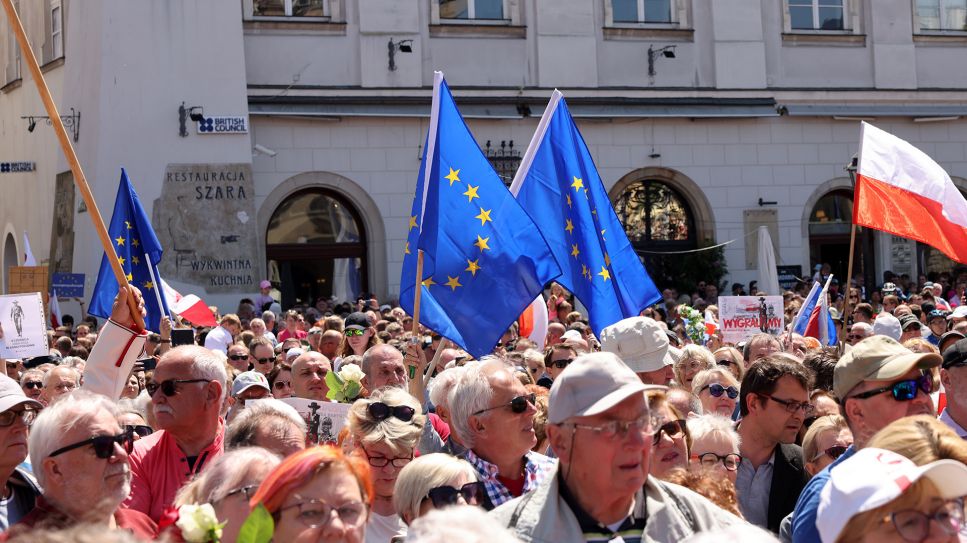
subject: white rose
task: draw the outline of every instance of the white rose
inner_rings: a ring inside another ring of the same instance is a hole
[[[350,363],[351,364],[346,364],[341,367],[338,373],[339,377],[344,381],[353,381],[360,382],[365,375],[358,365]]]
[[[185,541],[189,543],[206,543],[210,540],[209,535],[214,531],[215,540],[220,540],[222,529],[212,506],[208,503],[200,505],[184,505],[179,508],[179,520],[175,523],[181,531]]]

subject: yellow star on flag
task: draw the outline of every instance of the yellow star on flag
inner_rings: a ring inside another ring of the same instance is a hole
[[[488,244],[489,240],[489,237],[483,238],[477,234],[477,241],[473,244],[480,249],[481,253],[485,250],[491,250]]]
[[[455,170],[449,167],[449,174],[444,178],[450,181],[451,188],[454,182],[460,181],[458,175],[460,171],[459,169]]]
[[[433,281],[432,277],[429,277],[423,281],[422,285],[428,288],[431,286],[437,284]]]
[[[124,221],[125,224],[127,229],[131,229],[133,228],[129,221]]]
[[[610,279],[610,272],[608,271],[606,267],[602,266],[601,272],[599,272],[596,274],[602,276],[604,281],[606,281]]]
[[[125,258],[121,256],[118,256],[118,260],[119,264],[123,267],[125,263]]]
[[[404,254],[411,254],[409,247],[409,242],[406,242],[405,247]]]
[[[415,216],[410,216],[409,221],[409,225],[408,229],[411,230],[417,227],[417,217]]]
[[[458,286],[459,287],[464,286],[459,283],[458,278],[459,277],[455,277],[447,276],[448,280],[445,284],[450,287],[454,292]]]
[[[140,263],[140,259],[136,256],[132,256],[131,260],[132,260],[133,265],[139,265]]]
[[[143,286],[148,290],[150,290],[154,288],[154,284],[152,281],[148,281],[143,284]]]
[[[606,231],[606,229],[602,229],[601,232],[601,239],[604,240],[605,240],[604,236]]]
[[[578,248],[578,244],[572,244],[572,248],[571,255],[577,258],[580,253],[580,252]]]
[[[567,203],[570,209],[572,206],[572,202],[571,198],[569,194],[566,194],[566,197]]]
[[[140,245],[139,240],[137,239],[132,239],[132,246],[135,247],[139,247]]]
[[[464,270],[470,272],[474,276],[477,271],[482,268],[478,265],[479,259],[471,261],[472,260],[467,259],[468,267]]]
[[[570,185],[573,187],[577,190],[581,190],[584,186],[583,185],[583,181],[581,178],[573,177],[573,183]]]
[[[565,230],[570,234],[572,234],[574,229],[573,223],[570,219],[566,219],[566,223]]]
[[[492,219],[490,218],[490,214],[492,210],[484,210],[481,206],[480,210],[480,214],[474,217],[481,220],[481,225],[484,226],[488,221],[492,223]]]
[[[468,190],[462,194],[468,197],[468,202],[472,202],[473,198],[479,198],[478,193],[479,186],[475,187],[468,184]]]
[[[129,273],[125,276],[127,281],[129,282],[133,281],[133,275]]]
[[[126,240],[121,236],[117,237],[119,238],[115,238],[115,240],[118,246],[123,246]]]

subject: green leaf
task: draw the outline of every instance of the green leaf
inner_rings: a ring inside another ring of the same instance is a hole
[[[339,377],[337,373],[333,371],[330,371],[326,374],[325,381],[328,387],[327,398],[333,400],[338,400],[337,395],[341,393],[343,386],[343,380]]]
[[[352,400],[356,399],[359,395],[362,388],[360,383],[356,381],[349,381],[344,391],[344,395],[346,400]]]
[[[261,502],[249,515],[243,524],[236,539],[237,543],[269,543],[272,539],[274,531],[274,521],[271,515]]]

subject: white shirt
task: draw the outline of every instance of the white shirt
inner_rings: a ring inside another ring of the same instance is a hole
[[[222,326],[215,327],[207,335],[205,340],[204,347],[214,351],[220,351],[227,354],[227,349],[233,342],[233,337],[230,331]]]
[[[957,433],[962,439],[967,439],[967,429],[965,429],[956,422],[950,415],[946,407],[941,414],[939,420],[947,425]]]
[[[369,521],[367,522],[365,534],[365,543],[389,543],[392,538],[396,536],[406,536],[407,531],[405,525],[399,515],[395,514],[388,516],[371,513]]]

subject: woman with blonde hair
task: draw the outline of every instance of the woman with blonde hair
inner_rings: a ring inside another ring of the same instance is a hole
[[[681,386],[687,390],[692,390],[692,380],[700,371],[713,368],[716,364],[715,359],[707,349],[701,346],[691,344],[685,346],[673,367],[676,382]]]
[[[870,439],[868,446],[890,450],[907,457],[919,466],[941,459],[952,459],[967,465],[967,442],[958,436],[950,427],[934,418],[926,415],[919,415],[899,419],[883,428]],[[967,487],[963,492],[967,496]]]
[[[739,350],[734,347],[726,346],[718,349],[713,352],[713,357],[717,366],[725,367],[731,371],[736,380],[741,382],[745,373],[742,354]]]
[[[802,443],[804,467],[811,477],[819,472],[841,456],[853,444],[853,437],[845,419],[839,415],[830,415],[817,418],[806,432]]]
[[[732,417],[738,400],[740,383],[727,368],[719,367],[714,368],[699,372],[692,381],[692,392],[702,401],[703,413],[715,413],[727,417]]]
[[[475,470],[467,461],[442,453],[434,453],[417,458],[403,468],[400,472],[396,482],[393,497],[393,502],[397,512],[407,525],[432,510],[455,505],[477,505],[483,502],[485,489],[484,484],[478,481]]]

